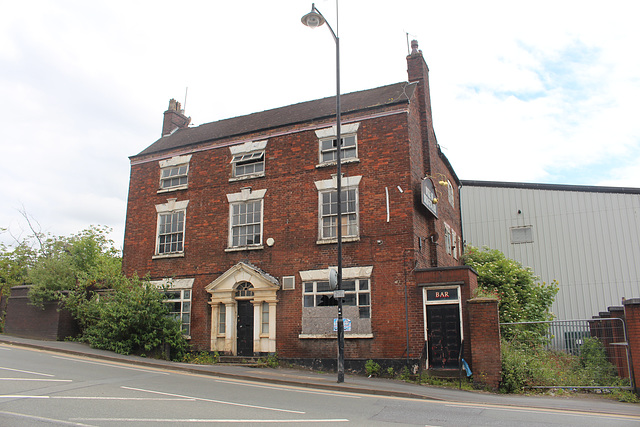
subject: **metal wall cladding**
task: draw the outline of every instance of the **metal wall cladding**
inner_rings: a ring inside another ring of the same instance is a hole
[[[557,279],[560,289],[552,309],[558,319],[573,319],[590,318],[611,306],[621,305],[622,298],[640,298],[640,189],[530,184],[464,182],[461,191],[461,203],[464,239],[468,245],[479,247],[487,246],[501,251],[508,257],[531,267],[540,280],[549,283]]]

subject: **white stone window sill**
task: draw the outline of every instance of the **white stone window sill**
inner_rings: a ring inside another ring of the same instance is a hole
[[[185,256],[183,251],[179,253],[161,254],[157,254],[153,256],[152,255],[152,259],[156,259],[173,258],[180,258]]]
[[[299,334],[299,339],[337,339],[337,333],[332,334]],[[368,334],[350,334],[345,331],[344,339],[371,339],[374,337],[372,333]]]
[[[315,242],[319,245],[326,244],[334,244],[338,242],[337,238],[333,238],[331,239],[322,239]],[[359,236],[352,236],[344,237],[343,235],[342,240],[343,243],[360,241],[360,240]]]
[[[337,161],[329,161],[331,162],[327,162],[321,163],[316,165],[316,168],[321,168],[333,166],[337,166]],[[345,158],[341,159],[341,164],[358,163],[360,162],[359,158],[348,158],[344,159]]]
[[[171,192],[179,190],[183,190],[188,188],[188,185],[181,185],[183,186],[178,186],[169,188],[159,189],[157,191],[158,194],[163,193]]]
[[[264,172],[260,173],[247,175],[236,177],[231,177],[228,182],[232,182],[245,180],[257,178],[266,176]]]
[[[264,249],[264,245],[257,245],[255,246],[247,246],[237,247],[227,248],[226,247],[225,252],[234,252],[250,250],[260,250]]]

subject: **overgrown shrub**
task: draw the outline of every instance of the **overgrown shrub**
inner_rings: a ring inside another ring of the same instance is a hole
[[[550,308],[558,291],[557,282],[549,284],[541,283],[530,268],[522,266],[519,262],[507,258],[500,251],[487,248],[480,249],[470,246],[465,251],[464,260],[465,264],[471,266],[478,274],[478,285],[482,294],[499,298],[499,318],[501,323],[508,323],[530,321],[543,321],[552,320],[553,316]],[[525,331],[518,331],[509,326],[501,329],[502,337],[509,339],[513,338],[514,334],[521,333],[528,334],[526,340],[531,340],[535,335],[541,339],[546,331],[544,326],[540,326],[537,330],[529,328]]]
[[[500,390],[505,393],[520,393],[527,389],[538,386],[550,387],[557,386],[623,386],[629,384],[628,380],[618,377],[616,369],[607,359],[604,346],[597,338],[586,338],[580,349],[580,355],[570,355],[563,352],[548,350],[541,346],[535,346],[525,345],[518,341],[509,342],[502,340],[502,378]]]
[[[113,291],[99,293],[95,292],[88,297],[81,293],[72,293],[63,299],[65,305],[79,321],[82,329],[80,340],[95,348],[113,351],[122,354],[144,354],[160,350],[167,344],[170,348],[172,360],[181,360],[188,347],[186,340],[182,334],[180,323],[170,315],[168,305],[163,303],[164,295],[153,285],[136,277],[129,279],[121,276]]]

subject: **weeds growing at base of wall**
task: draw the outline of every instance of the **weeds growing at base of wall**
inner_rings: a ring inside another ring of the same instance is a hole
[[[197,364],[206,365],[210,365],[215,364],[219,362],[219,353],[216,351],[212,353],[204,351],[199,352],[189,352],[185,354],[182,361],[185,363]]]
[[[504,393],[520,393],[533,391],[534,387],[591,386],[613,387],[630,386],[629,380],[618,376],[615,366],[608,362],[604,346],[597,338],[585,338],[579,355],[571,355],[560,351],[548,350],[541,346],[532,346],[516,341],[512,342],[502,341],[502,379],[500,387],[500,391]],[[609,394],[623,401],[640,401],[634,394],[625,390],[615,390]]]

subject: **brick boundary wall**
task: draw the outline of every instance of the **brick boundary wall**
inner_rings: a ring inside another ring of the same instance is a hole
[[[50,302],[44,304],[44,309],[31,304],[28,295],[29,286],[16,286],[11,288],[11,294],[8,300],[4,333],[8,335],[37,339],[52,340],[62,340],[68,337],[78,335],[79,328],[77,323],[66,309],[59,310],[59,306],[58,302]]]
[[[498,300],[490,298],[476,298],[468,301],[468,310],[470,329],[470,342],[473,362],[471,367],[473,374],[474,384],[480,386],[496,390],[499,386],[501,379],[501,349],[500,332],[498,308]]]
[[[639,385],[640,381],[640,298],[634,298],[623,301],[627,332],[627,336],[631,360],[631,369],[634,380],[635,392],[640,394],[640,389]]]

